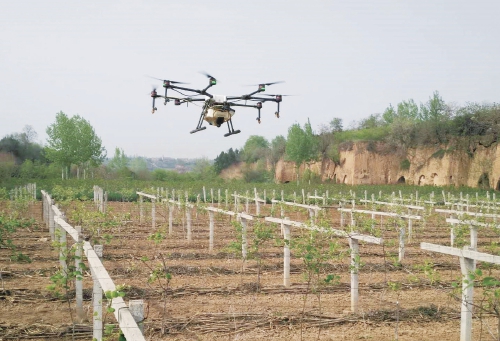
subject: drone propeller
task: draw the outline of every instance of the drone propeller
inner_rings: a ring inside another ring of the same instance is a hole
[[[199,72],[199,73],[204,75],[208,78],[210,79],[213,78],[215,79],[215,77],[211,75],[206,72],[202,71]]]
[[[284,81],[275,81],[277,82],[264,83],[249,85],[250,86],[262,86],[260,85],[269,86],[275,84],[284,83]]]
[[[190,84],[188,83],[183,82],[168,80],[162,79],[150,76],[146,76],[153,79],[159,80],[165,83],[176,84]]]
[[[287,95],[275,94],[277,95],[271,94],[263,94],[260,96],[268,96],[273,97],[280,96],[284,97],[285,96],[296,96],[294,95]]]
[[[207,73],[208,72],[201,71],[198,73],[205,75],[209,80],[210,87],[211,86],[216,85],[217,83],[217,79],[213,76]]]
[[[254,84],[254,86],[257,85],[270,85],[282,83],[286,83],[283,81],[278,81],[276,82],[266,83]]]

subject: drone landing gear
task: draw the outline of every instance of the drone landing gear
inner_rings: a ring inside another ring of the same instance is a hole
[[[231,135],[240,133],[242,131],[238,130],[234,130],[231,119],[227,121],[228,128],[229,132],[225,134],[224,133],[224,137],[227,137]]]
[[[197,128],[189,132],[192,134],[206,129],[206,127],[199,127],[201,128]]]
[[[203,110],[200,116],[196,129],[195,129],[189,132],[192,134],[206,129],[206,127],[202,127],[202,126],[204,115],[205,110]]]

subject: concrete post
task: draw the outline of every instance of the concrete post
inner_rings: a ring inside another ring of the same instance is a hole
[[[214,212],[210,211],[209,212],[209,251],[213,251],[214,243]]]
[[[103,331],[103,316],[102,303],[103,291],[100,285],[97,277],[94,271],[92,271],[93,285],[93,338],[98,341],[102,341]],[[103,245],[94,245],[94,250],[100,259],[103,255]]]
[[[141,333],[144,333],[144,323],[143,325],[144,317],[144,301],[142,300],[130,300],[129,303],[129,310],[134,319],[137,323]]]
[[[284,227],[284,282],[283,282],[285,287],[289,287],[290,285],[290,241],[291,239],[290,226],[285,224]]]
[[[75,268],[76,274],[75,283],[75,287],[76,311],[76,315],[77,323],[83,323],[85,316],[83,309],[83,271],[81,265],[83,261],[83,255],[81,230],[81,226],[74,226],[78,233],[78,238],[75,242]]]

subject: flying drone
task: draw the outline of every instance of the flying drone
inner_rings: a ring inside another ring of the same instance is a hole
[[[273,102],[277,103],[277,110],[274,115],[279,118],[280,110],[280,103],[284,95],[267,95],[269,94],[257,95],[266,90],[266,86],[283,82],[274,82],[258,84],[257,90],[245,95],[237,96],[213,95],[206,91],[217,84],[217,79],[207,73],[203,73],[209,80],[208,86],[200,90],[179,86],[187,83],[150,77],[162,81],[165,91],[164,95],[158,95],[156,88],[151,91],[152,103],[152,113],[156,112],[155,101],[158,98],[164,98],[164,106],[169,102],[173,101],[176,106],[183,104],[187,105],[192,102],[203,102],[202,109],[196,128],[190,132],[191,134],[207,129],[203,126],[203,121],[207,121],[209,125],[219,127],[226,122],[229,132],[223,135],[226,137],[242,132],[233,128],[232,118],[236,111],[231,107],[248,107],[258,109],[258,114],[256,120],[261,124],[261,110],[264,102]],[[169,89],[182,95],[182,97],[175,97],[166,95]],[[195,94],[189,95],[184,93],[190,92]],[[204,96],[202,99],[196,96]]]

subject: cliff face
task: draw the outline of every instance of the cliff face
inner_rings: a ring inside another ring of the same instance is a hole
[[[340,152],[340,165],[335,165],[330,159],[301,166],[299,170],[300,175],[307,169],[321,176],[322,180],[330,179],[337,183],[354,184],[386,184],[403,183],[419,185],[432,185],[443,186],[447,185],[477,187],[481,178],[489,183],[489,187],[500,190],[500,149],[497,144],[487,148],[479,145],[470,157],[465,151],[446,151],[440,147],[428,147],[408,150],[405,156],[398,155],[386,150],[382,152],[367,143],[354,143],[349,149]],[[297,176],[294,163],[281,160],[276,166],[276,180],[280,182],[295,181]]]

